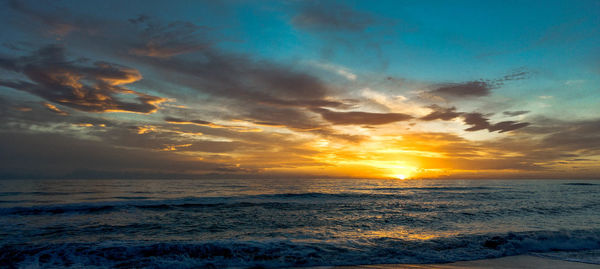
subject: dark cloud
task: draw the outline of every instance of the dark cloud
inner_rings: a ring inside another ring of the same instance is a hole
[[[306,112],[312,108],[327,107],[345,109],[353,107],[357,101],[353,100],[331,98],[337,94],[323,81],[305,71],[289,66],[262,60],[255,60],[244,55],[226,53],[210,48],[202,51],[200,59],[175,57],[162,59],[152,58],[137,59],[159,71],[170,75],[166,79],[197,92],[210,95],[214,100],[227,105],[230,118],[238,118],[251,122],[265,122],[295,130],[315,130],[323,128],[322,122]]]
[[[501,83],[507,81],[511,81],[528,79],[532,74],[533,73],[525,68],[521,68],[516,70],[512,73],[506,75],[501,78],[496,80],[497,83]]]
[[[318,78],[294,67],[266,61],[259,61],[252,59],[247,56],[221,52],[211,48],[202,51],[198,57],[158,59],[144,58],[136,60],[155,68],[160,72],[164,72],[168,75],[165,79],[177,84],[186,86],[190,89],[212,95],[212,96],[242,102],[246,106],[266,105],[284,107],[313,107],[317,106],[338,107],[347,106],[346,102],[339,100],[334,100],[328,97],[333,94],[327,85]]]
[[[258,132],[262,131],[261,129],[253,128],[245,126],[229,125],[217,124],[212,122],[201,120],[185,120],[177,118],[171,117],[167,117],[166,116],[165,121],[172,124],[182,124],[204,126],[212,128],[221,128],[228,129],[239,132]]]
[[[314,108],[310,111],[320,114],[323,118],[331,123],[338,125],[379,125],[391,123],[400,121],[404,121],[412,119],[413,117],[409,115],[401,113],[382,113],[360,112],[353,111],[351,112],[337,112],[322,108]]]
[[[27,20],[22,22],[21,21],[21,26],[34,31],[40,31],[45,35],[54,35],[61,38],[74,32],[86,32],[91,33],[95,32],[102,26],[101,21],[97,21],[93,17],[89,16],[74,17],[72,12],[70,12],[65,8],[50,5],[43,9],[38,8],[43,5],[36,3],[27,3],[26,1],[10,0],[8,2],[8,7],[15,11],[27,16]],[[61,14],[58,17],[55,13]]]
[[[167,122],[171,123],[180,124],[192,124],[204,126],[212,125],[213,123],[207,121],[199,120],[185,120],[172,117],[166,117],[164,120]]]
[[[193,120],[194,124],[173,124],[149,123],[141,125],[136,121],[111,121],[79,115],[90,115],[98,118],[99,114],[79,113],[75,112],[71,117],[63,117],[54,113],[44,113],[45,109],[39,102],[26,104],[33,109],[26,113],[4,105],[4,100],[0,97],[0,133],[23,133],[34,139],[39,139],[52,144],[55,137],[63,137],[65,141],[71,139],[75,140],[73,147],[79,147],[78,151],[101,152],[108,159],[110,154],[121,154],[131,157],[134,152],[150,155],[150,159],[163,159],[167,163],[174,159],[188,162],[199,161],[198,170],[204,170],[204,164],[212,162],[211,166],[228,167],[236,160],[226,154],[235,152],[237,157],[259,154],[268,159],[281,161],[279,153],[266,154],[265,145],[271,150],[276,150],[287,156],[307,154],[306,149],[301,147],[305,142],[288,133],[283,134],[266,132],[245,132],[242,127],[218,125],[205,121]],[[130,162],[124,162],[121,168],[115,164],[108,172],[136,170],[138,174],[143,174],[147,171],[157,171],[157,173],[192,173],[173,166],[173,169],[150,162],[146,168],[143,161],[129,168]],[[100,162],[97,166],[91,163],[82,167],[77,167],[78,162],[54,163],[56,169],[64,172],[79,169],[99,171],[104,168]],[[30,159],[36,169],[24,169],[30,171],[44,167],[50,169],[43,159],[39,165],[33,155]],[[9,154],[26,155],[34,153],[25,149],[19,151],[15,148]],[[262,164],[258,163],[253,166],[257,169],[266,167]],[[231,167],[241,172],[246,168]],[[71,154],[68,149],[60,154]],[[183,121],[184,120],[173,118],[169,120]],[[116,155],[115,159],[125,158]],[[290,156],[289,161],[297,159]],[[90,141],[88,147],[84,141]],[[202,125],[207,122],[210,126]],[[44,142],[38,141],[33,144]]]
[[[486,118],[480,113],[465,113],[462,115],[464,123],[471,126],[471,127],[464,130],[468,131],[475,131],[487,129],[491,126],[490,125],[489,120]]]
[[[175,21],[167,24],[156,21],[154,17],[143,14],[128,20],[129,24],[114,20],[106,20],[91,16],[82,16],[65,6],[55,6],[38,9],[35,4],[27,1],[10,1],[9,7],[25,16],[28,23],[19,26],[36,31],[41,31],[46,35],[56,35],[60,39],[66,39],[70,36],[83,37],[87,39],[96,39],[95,45],[105,46],[110,49],[123,50],[139,56],[165,58],[197,51],[209,46],[215,42],[214,38],[208,28],[185,21]]]
[[[345,100],[341,101],[337,100],[315,99],[309,100],[311,99],[305,100],[284,100],[275,98],[271,99],[266,98],[258,101],[261,103],[274,106],[289,107],[321,107],[344,108],[350,108],[357,102],[354,100]]]
[[[0,130],[7,132],[34,132],[37,130],[45,130],[51,132],[55,131],[59,132],[68,132],[72,126],[85,125],[101,126],[108,127],[116,125],[109,120],[101,117],[95,117],[99,114],[82,113],[75,110],[61,110],[49,103],[36,101],[22,101],[11,99],[5,99],[0,96]],[[48,113],[49,110],[53,113]],[[69,117],[64,116],[69,115]]]
[[[420,118],[420,120],[428,121],[437,120],[444,120],[446,121],[461,117],[464,123],[472,126],[464,130],[469,131],[487,130],[491,132],[497,131],[501,133],[519,129],[530,125],[530,123],[521,123],[513,121],[505,121],[494,124],[491,124],[486,116],[480,113],[475,113],[457,112],[455,107],[446,108],[436,105],[432,105],[428,107],[433,111],[427,115]],[[520,113],[524,111],[516,111]],[[528,111],[525,111],[526,114]]]
[[[490,124],[488,118],[485,118],[483,114],[479,113],[464,113],[462,116],[465,124],[472,126],[464,130],[469,131],[474,131],[483,130],[487,129],[490,133],[491,132],[497,131],[501,133],[510,131],[522,128],[531,124],[529,123],[521,123],[513,121],[505,121],[494,124]]]
[[[363,31],[373,24],[376,20],[372,15],[355,10],[345,5],[329,1],[323,2],[311,1],[302,6],[297,14],[291,20],[292,24],[297,27],[320,31]]]
[[[292,62],[281,63],[220,49],[212,30],[193,23],[180,21],[164,23],[144,14],[131,19],[110,20],[76,17],[77,12],[61,8],[43,8],[12,1],[13,9],[29,17],[18,17],[23,31],[44,32],[43,38],[52,38],[102,57],[118,59],[153,75],[155,81],[143,80],[137,70],[112,63],[68,58],[61,47],[51,46],[26,57],[0,57],[0,67],[13,77],[1,76],[0,85],[32,93],[48,101],[0,101],[0,159],[3,163],[0,173],[39,173],[47,176],[68,174],[74,177],[156,175],[220,173],[257,173],[263,168],[332,165],[315,161],[316,157],[330,149],[316,149],[310,146],[314,139],[341,140],[360,143],[370,137],[341,133],[333,125],[377,125],[410,120],[412,116],[399,113],[377,113],[350,111],[358,107],[358,101],[345,99],[331,82]],[[413,152],[433,152],[436,157],[421,156],[422,168],[474,170],[522,169],[532,171],[547,169],[545,162],[566,164],[571,161],[586,160],[592,163],[600,152],[599,120],[577,121],[527,120],[532,122],[505,121],[494,123],[489,113],[461,112],[454,107],[431,105],[431,113],[418,119],[424,121],[461,119],[471,131],[506,132],[520,129],[512,135],[486,141],[470,141],[452,134],[436,133],[401,134],[406,144],[394,146]],[[333,52],[344,46],[357,46],[348,54],[377,51],[382,34],[368,35],[377,30],[375,17],[331,2],[319,6],[309,1],[292,20],[294,26],[307,30],[328,42]],[[494,79],[441,84],[426,92],[447,101],[488,96],[505,82],[526,79],[532,74],[525,69]],[[184,99],[188,108],[161,110],[162,116],[138,118],[117,118],[112,121],[100,118],[107,115],[81,112],[123,111],[148,113],[156,110],[161,98],[130,90],[123,86],[135,82],[136,88],[155,87],[173,97]],[[239,125],[264,127],[264,132],[245,132],[250,127],[234,126],[236,120],[244,123]],[[503,111],[504,116],[524,115],[529,111]],[[251,168],[236,167],[236,162],[253,164]],[[19,53],[29,50],[22,48],[7,46]],[[287,128],[295,132],[282,131],[275,128]],[[362,155],[359,149],[353,154]]]
[[[371,65],[380,70],[384,70],[388,67],[390,59],[384,52],[382,45],[389,42],[387,37],[401,34],[399,32],[414,31],[415,26],[403,21],[388,18],[357,10],[346,1],[297,1],[297,13],[289,20],[292,26],[316,36],[321,42],[315,45],[319,46],[321,57],[325,59],[333,59],[347,55],[360,55],[366,59],[362,61],[362,65]]]
[[[31,82],[16,79],[12,80],[0,79],[0,86],[27,92],[52,102],[79,110],[90,112],[110,112],[114,111],[123,112],[152,113],[158,109],[158,104],[166,100],[162,98],[127,89],[121,85],[133,83],[141,79],[141,75],[137,70],[115,64],[98,61],[90,65],[84,65],[80,62],[67,60],[62,47],[52,45],[42,48],[29,56],[11,59],[4,59],[0,62],[10,63],[1,66],[12,68],[8,69],[25,75]],[[134,95],[138,103],[121,100],[121,95]]]
[[[431,94],[448,98],[462,98],[488,96],[493,88],[494,87],[487,82],[481,81],[469,81],[471,82],[459,83],[454,83],[444,84],[440,86],[436,89],[428,92]]]
[[[454,107],[448,108],[444,108],[437,105],[432,105],[428,107],[433,110],[431,113],[425,116],[420,118],[421,120],[428,121],[436,120],[438,119],[447,121],[458,117],[464,114],[460,112],[456,112],[456,108]]]
[[[136,16],[138,17],[128,19],[129,22],[133,24],[138,24],[143,23],[149,20],[150,18],[149,16],[142,14],[140,15]]]
[[[0,58],[0,68],[1,68],[12,71],[17,71],[18,69],[16,62],[12,60],[8,59]]]
[[[284,125],[292,129],[313,129],[322,125],[317,119],[306,114],[307,108],[326,107],[342,109],[348,109],[356,104],[356,100],[338,100],[334,98],[337,94],[323,81],[298,65],[284,64],[262,59],[256,59],[251,56],[224,51],[214,46],[220,38],[210,29],[188,22],[179,21],[164,23],[146,15],[141,15],[125,22],[110,21],[95,24],[91,30],[74,31],[64,38],[66,39],[86,42],[80,44],[100,52],[115,55],[128,62],[138,64],[160,75],[158,82],[166,87],[174,87],[181,90],[173,91],[154,88],[176,98],[190,101],[201,96],[203,102],[209,101],[221,103],[229,108],[226,117],[240,117],[250,121],[266,121]],[[43,15],[47,19],[66,24],[73,24],[78,21],[86,21],[68,12],[51,11],[38,14],[20,9],[21,13],[31,16]],[[10,85],[25,89],[26,85]],[[135,110],[148,111],[149,107],[145,109],[139,108]],[[155,88],[157,83],[147,85]],[[87,23],[78,27],[85,28]]]
[[[527,111],[521,110],[523,111],[504,111],[503,114],[507,116],[517,116],[526,114],[530,112],[531,111]]]
[[[29,175],[41,175],[46,178],[53,177],[64,177],[72,173],[83,170],[94,171],[102,171],[106,173],[130,173],[134,174],[147,173],[174,173],[201,174],[215,172],[222,168],[236,169],[235,165],[220,164],[202,161],[170,152],[152,151],[145,149],[128,149],[110,146],[100,142],[80,139],[63,135],[43,133],[36,134],[16,133],[9,133],[1,132],[0,137],[0,160],[3,164],[0,169],[0,177],[8,177],[5,175],[13,175],[10,177],[21,177]]]
[[[546,135],[542,141],[544,147],[551,149],[562,150],[563,152],[576,152],[581,155],[585,155],[600,154],[600,119],[587,120],[583,121],[574,121],[572,122],[546,119],[536,119],[540,121],[541,128],[533,131],[535,132]]]
[[[270,123],[266,125],[280,126],[295,130],[306,131],[317,130],[325,127],[323,124],[303,111],[295,108],[265,107],[255,107],[249,109],[243,113],[244,119],[253,122]]]
[[[499,122],[488,127],[489,132],[499,131],[501,133],[510,131],[522,128],[530,125],[531,124],[527,122],[521,123],[513,121],[502,121],[504,122]]]
[[[181,151],[200,152],[221,153],[225,153],[243,150],[253,149],[246,143],[239,142],[219,141],[196,141],[178,150]],[[253,147],[258,147],[257,145]]]
[[[288,69],[264,63],[259,63],[260,65],[264,64],[265,68],[254,66],[246,70],[248,72],[247,77],[254,81],[258,86],[274,93],[276,92],[291,98],[300,99],[309,99],[323,98],[328,92],[327,87],[317,78],[302,72],[295,72]]]
[[[523,68],[522,68],[500,78],[491,80],[485,80],[471,81],[459,83],[448,83],[439,85],[436,89],[427,92],[427,94],[450,99],[469,98],[481,97],[490,95],[493,89],[501,87],[505,82],[510,81],[521,80],[529,78],[531,72]]]
[[[555,164],[571,164],[571,162],[584,162],[589,161],[588,167],[594,165],[593,161],[600,152],[600,119],[595,119],[583,121],[566,121],[542,117],[532,118],[533,123],[532,127],[524,129],[520,132],[510,136],[498,139],[471,143],[479,150],[485,149],[497,156],[506,156],[506,159],[511,159],[520,164],[533,166],[529,170],[547,170],[556,169]],[[554,177],[574,176],[567,170],[568,166],[561,166],[558,170],[554,170],[551,175],[546,174],[546,176]],[[597,173],[592,172],[588,174],[582,173],[577,176],[590,177],[596,177]],[[519,157],[508,157],[517,155]]]
[[[137,26],[143,25],[145,27],[140,33],[139,38],[142,42],[133,46],[136,46],[129,51],[135,55],[152,57],[165,58],[201,50],[209,46],[213,43],[204,38],[208,33],[208,29],[189,22],[182,21],[178,21],[167,24],[157,23],[147,16],[141,15],[136,18],[128,20]]]

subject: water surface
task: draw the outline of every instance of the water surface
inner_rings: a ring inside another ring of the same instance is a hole
[[[529,253],[600,264],[600,181],[548,180],[348,180],[317,179],[219,180],[0,180],[0,253],[0,267],[56,266],[93,267],[266,267],[401,263],[433,263],[487,258]]]

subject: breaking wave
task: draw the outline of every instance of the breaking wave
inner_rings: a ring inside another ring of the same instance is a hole
[[[6,245],[0,248],[0,267],[61,267],[65,266],[107,268],[117,267],[186,268],[259,267],[270,268],[290,266],[316,266],[339,265],[395,263],[437,263],[490,258],[535,252],[539,254],[552,251],[581,251],[595,249],[600,249],[600,230],[578,230],[574,231],[545,231],[462,236],[415,241],[409,241],[383,237],[366,241],[337,241],[329,243],[299,242],[284,240],[252,241],[166,242],[143,242],[133,241],[94,243],[32,244]],[[588,255],[588,259],[579,257],[580,262],[598,263]],[[556,258],[552,253],[546,254]]]

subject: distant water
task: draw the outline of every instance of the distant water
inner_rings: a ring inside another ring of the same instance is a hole
[[[93,268],[122,267],[176,268],[267,267],[340,265],[391,263],[435,263],[488,258],[528,253],[560,259],[600,264],[600,181],[546,180],[335,180],[325,179],[303,180],[282,179],[274,180],[0,180],[0,267],[82,267]]]

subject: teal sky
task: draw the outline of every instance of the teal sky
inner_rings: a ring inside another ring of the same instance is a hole
[[[289,176],[363,177],[386,178],[401,174],[407,177],[500,178],[597,177],[600,165],[600,1],[91,1],[0,1],[0,116],[2,121],[0,161],[7,163],[0,171],[0,177],[106,177],[125,176],[148,177],[266,177]]]

